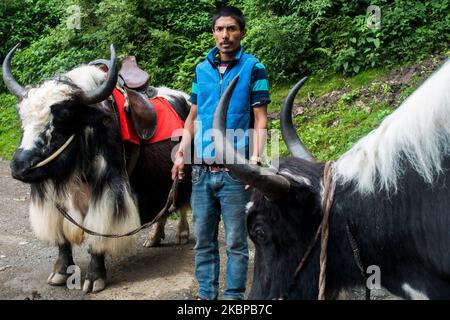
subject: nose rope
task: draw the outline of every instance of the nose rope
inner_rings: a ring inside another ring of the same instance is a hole
[[[68,146],[73,140],[75,136],[75,134],[73,134],[63,145],[50,156],[44,160],[40,162],[31,168],[31,169],[35,169],[43,166],[47,164],[53,160],[61,154]]]

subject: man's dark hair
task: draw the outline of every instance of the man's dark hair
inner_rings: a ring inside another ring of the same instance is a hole
[[[226,6],[219,9],[212,19],[212,28],[214,29],[216,21],[220,18],[223,17],[230,17],[236,20],[240,27],[241,31],[245,30],[246,23],[244,15],[241,10],[235,7],[231,6]]]

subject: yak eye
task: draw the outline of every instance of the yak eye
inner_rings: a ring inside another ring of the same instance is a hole
[[[264,229],[261,225],[257,225],[253,230],[253,232],[252,233],[255,240],[256,241],[261,243],[265,242],[267,237],[266,238],[266,233]]]

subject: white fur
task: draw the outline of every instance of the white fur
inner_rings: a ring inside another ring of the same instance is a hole
[[[49,143],[51,139],[53,128],[52,123],[53,119],[50,107],[54,104],[68,99],[73,93],[73,88],[67,84],[63,84],[54,80],[49,80],[34,88],[29,89],[27,93],[27,97],[19,103],[18,107],[22,125],[23,135],[20,147],[25,150],[29,150],[33,149],[42,132],[46,138],[45,144]],[[83,90],[88,91],[96,88],[106,76],[106,73],[93,66],[84,66],[74,69],[63,75],[70,79]]]
[[[69,183],[68,194],[57,196],[53,185],[50,181],[45,183],[46,193],[46,198],[43,200],[37,199],[30,202],[29,215],[32,228],[38,239],[52,245],[64,244],[66,238],[71,244],[80,244],[83,239],[83,232],[77,227],[63,217],[56,207],[56,203],[62,204],[70,216],[74,218],[77,222],[81,224],[85,213],[80,211],[74,204],[75,199],[79,203],[86,202],[86,188],[81,184],[79,175],[75,174]]]
[[[79,87],[84,91],[89,91],[94,89],[98,87],[106,78],[107,74],[103,71],[97,67],[88,65],[84,65],[71,70],[64,75],[70,79]]]
[[[54,246],[65,243],[62,224],[64,217],[60,214],[55,206],[55,201],[57,201],[53,185],[48,182],[46,183],[47,197],[44,201],[34,199],[30,202],[29,213],[30,222],[33,230],[38,239]]]
[[[246,207],[246,212],[247,214],[252,207],[253,207],[254,203],[255,202],[251,201],[247,203],[245,209]]]
[[[102,155],[97,155],[94,160],[94,164],[95,172],[97,173],[97,177],[102,177],[106,170],[107,165],[106,161]]]
[[[89,142],[94,134],[94,129],[91,127],[86,127],[84,131],[84,135],[85,143],[88,149],[90,147]]]
[[[95,203],[90,203],[87,215],[84,221],[84,227],[99,233],[110,234],[123,234],[133,230],[141,225],[138,211],[132,197],[127,188],[124,196],[125,206],[125,212],[126,216],[121,219],[113,218],[114,206],[115,204],[111,190],[107,188],[103,193],[100,200]],[[109,238],[87,235],[86,240],[94,253],[108,253],[115,256],[125,252],[130,245],[134,244],[135,236],[120,238]]]
[[[157,96],[163,97],[168,100],[170,101],[171,100],[171,96],[181,96],[185,98],[187,100],[189,99],[189,95],[181,91],[170,89],[166,87],[158,87],[157,90]]]
[[[402,104],[399,108],[385,119],[378,128],[360,140],[336,162],[336,177],[341,183],[354,182],[361,193],[369,193],[382,189],[397,191],[397,179],[403,172],[400,161],[403,154],[411,167],[420,174],[427,183],[432,183],[437,174],[442,172],[441,162],[444,156],[450,154],[450,61],[448,61],[406,100]],[[379,184],[375,185],[375,179],[379,179]]]
[[[287,169],[283,169],[278,173],[293,180],[301,184],[310,186],[312,185],[310,180],[307,178],[293,173]]]
[[[75,175],[71,180],[67,196],[64,202],[64,205],[68,212],[68,213],[78,224],[83,225],[83,220],[87,212],[88,203],[91,192],[91,188],[87,185],[83,183],[79,175]],[[84,231],[66,219],[64,219],[63,224],[63,230],[65,238],[72,244],[82,244],[84,237]]]
[[[67,194],[57,197],[52,184],[47,183],[47,198],[43,201],[32,201],[30,205],[30,219],[33,230],[39,239],[51,245],[63,244],[66,238],[73,245],[82,243],[85,236],[94,253],[108,253],[114,255],[119,255],[129,248],[134,242],[134,237],[128,237],[113,239],[87,235],[79,228],[63,217],[56,207],[56,203],[63,204],[68,213],[73,219],[86,228],[99,233],[112,234],[122,234],[133,230],[141,225],[138,211],[128,188],[124,195],[125,209],[125,218],[112,217],[115,203],[111,189],[106,188],[98,201],[94,204],[91,198],[91,188],[82,182],[79,175],[75,174],[69,183]],[[96,160],[101,171],[106,169],[106,161],[99,156]]]
[[[80,244],[83,242],[83,238],[84,234],[83,230],[78,227],[68,220],[64,218],[63,223],[63,232],[66,239],[72,244]],[[85,212],[80,211],[77,207],[74,206],[74,195],[69,195],[65,204],[65,209],[66,207],[68,213],[78,224],[82,225]]]
[[[412,288],[408,283],[404,283],[402,286],[402,288],[405,292],[407,294],[410,296],[410,299],[415,300],[429,300],[429,298],[423,293]]]

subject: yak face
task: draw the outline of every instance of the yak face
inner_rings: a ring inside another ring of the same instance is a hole
[[[74,169],[74,157],[77,149],[72,145],[78,141],[83,141],[80,128],[87,127],[85,119],[90,119],[86,122],[94,122],[107,114],[100,108],[111,94],[117,83],[118,75],[115,50],[113,45],[110,46],[111,57],[108,64],[109,70],[107,74],[95,66],[83,66],[73,69],[57,79],[47,81],[40,85],[31,89],[23,87],[16,81],[11,71],[11,62],[15,52],[21,44],[17,44],[5,57],[2,66],[3,81],[10,92],[17,97],[19,101],[17,108],[22,125],[22,136],[20,145],[14,155],[11,165],[13,177],[25,182],[38,182],[54,176],[64,179],[64,175],[70,174]]]
[[[89,87],[95,86],[97,81],[101,81],[105,74],[93,66],[85,66],[73,70],[66,74],[65,78],[47,81],[37,87],[29,89],[24,97],[19,103],[17,107],[21,122],[22,130],[21,142],[14,155],[11,164],[12,176],[16,179],[29,183],[42,181],[62,174],[67,175],[74,170],[77,151],[76,145],[85,128],[89,126],[95,126],[95,122],[101,121],[107,114],[100,108],[84,105],[80,98],[83,89],[79,87],[80,78]],[[91,75],[91,85],[86,79],[86,74]],[[39,165],[50,160],[46,165]]]
[[[294,298],[297,294],[293,285],[295,270],[313,237],[321,221],[321,185],[320,181],[321,171],[318,165],[297,158],[290,158],[282,161],[280,174],[289,179],[291,187],[288,193],[276,201],[268,201],[260,191],[255,190],[251,202],[248,206],[247,217],[247,226],[249,235],[255,246],[255,266],[253,283],[250,295],[250,299],[265,299]]]
[[[19,103],[18,110],[22,126],[22,136],[20,144],[14,155],[13,159],[11,163],[12,175],[14,178],[25,182],[32,182],[47,178],[51,172],[50,165],[34,168],[39,163],[48,158],[64,145],[77,128],[76,128],[79,123],[79,106],[76,98],[74,86],[55,80],[51,80],[46,82],[40,86],[29,90],[26,97]],[[52,174],[58,174],[56,171]]]

